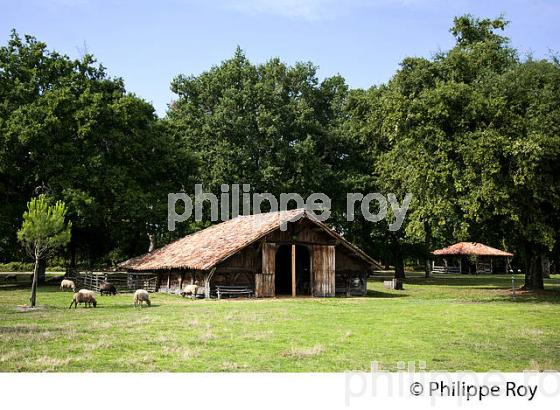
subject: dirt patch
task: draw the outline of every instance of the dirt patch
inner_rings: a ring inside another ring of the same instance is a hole
[[[221,364],[220,369],[226,371],[231,371],[244,370],[248,368],[249,366],[245,364],[241,364],[236,362],[226,361]]]
[[[18,305],[15,309],[16,311],[21,313],[32,312],[39,312],[48,310],[48,307],[45,305],[37,305],[37,306],[33,308],[28,306]]]
[[[33,333],[38,331],[38,326],[34,324],[27,325],[21,324],[23,325],[16,325],[8,327],[0,327],[0,334],[5,335],[13,334],[20,335],[26,334]]]
[[[310,348],[293,348],[289,351],[283,353],[283,356],[288,357],[299,358],[299,359],[303,358],[307,358],[317,356],[321,354],[326,350],[320,345],[318,344]]]

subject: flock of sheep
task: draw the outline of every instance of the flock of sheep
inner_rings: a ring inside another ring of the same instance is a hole
[[[60,290],[72,290],[74,293],[69,309],[74,305],[76,309],[78,304],[84,304],[84,307],[97,306],[97,302],[93,291],[86,289],[81,289],[76,292],[76,287],[74,281],[67,279],[61,281]],[[137,289],[133,296],[133,302],[135,307],[138,306],[142,307],[143,303],[146,303],[149,307],[151,304],[149,293],[143,289]],[[115,295],[117,292],[115,286],[107,282],[100,285],[99,291],[101,295],[106,294],[110,294]]]

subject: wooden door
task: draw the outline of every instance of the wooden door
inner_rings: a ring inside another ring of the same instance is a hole
[[[326,297],[335,296],[335,246],[319,245],[314,245],[313,248],[312,261],[313,283],[313,296]]]
[[[276,249],[276,245],[272,243],[264,243],[262,249],[262,272],[255,275],[255,297],[275,297],[275,269]]]

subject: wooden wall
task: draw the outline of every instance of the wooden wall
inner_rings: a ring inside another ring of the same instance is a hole
[[[200,271],[190,270],[171,270],[158,273],[158,285],[157,290],[164,292],[174,292],[183,289],[186,285],[195,284],[199,286],[204,286],[204,273]]]
[[[274,244],[268,243],[263,243],[262,248],[262,272],[257,273],[255,277],[255,297],[275,297],[275,257],[277,248]]]
[[[363,296],[367,294],[367,278],[369,275],[371,268],[366,262],[351,253],[347,248],[340,246],[336,247],[336,271],[335,286],[337,295],[354,296]]]
[[[276,253],[279,246],[285,244],[306,245],[310,254],[311,276],[311,287],[313,296],[328,297],[336,294],[353,295],[365,295],[367,291],[367,278],[370,268],[369,264],[355,254],[330,235],[307,219],[294,224],[289,224],[287,231],[276,230],[265,237],[241,250],[216,266],[210,285],[212,290],[218,285],[237,285],[250,287],[254,290],[257,297],[275,297],[275,275]],[[178,270],[159,273],[158,288],[163,291],[175,292],[192,283],[204,288],[205,272],[189,270]]]
[[[311,257],[312,259],[311,266],[313,278],[313,296],[322,297],[326,297],[335,296],[335,268],[336,264],[335,259],[335,247],[331,245],[313,245]]]
[[[336,245],[336,240],[319,227],[306,219],[297,223],[288,225],[288,228],[285,232],[278,229],[266,236],[265,240],[267,242],[279,244],[290,244],[315,245],[319,244],[324,245]]]

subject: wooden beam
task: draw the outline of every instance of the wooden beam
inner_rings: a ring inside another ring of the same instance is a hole
[[[291,254],[291,266],[292,286],[292,297],[296,297],[296,245],[292,245]]]
[[[334,240],[328,241],[315,242],[311,241],[297,240],[297,244],[302,245],[310,245],[310,246],[314,245],[335,246],[337,245],[337,241]],[[275,243],[279,245],[292,244],[293,244],[293,240],[275,240]]]
[[[208,299],[210,298],[210,282],[216,270],[216,267],[215,267],[211,269],[211,270],[207,275],[206,274],[204,286],[205,284],[205,298]]]

